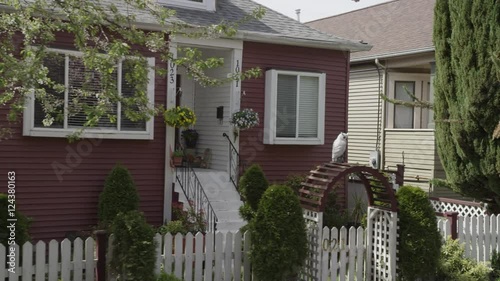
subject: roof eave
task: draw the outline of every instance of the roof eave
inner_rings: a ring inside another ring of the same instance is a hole
[[[384,59],[398,57],[402,56],[415,55],[423,53],[431,52],[435,51],[435,49],[433,45],[432,47],[428,47],[416,49],[402,51],[398,52],[394,52],[378,54],[374,54],[372,55],[355,58],[351,58],[351,63],[355,63],[359,62],[370,61],[376,59]]]
[[[363,51],[367,51],[371,50],[372,46],[367,44],[361,43],[345,40],[338,40],[332,39],[331,41],[321,40],[317,40],[302,38],[281,36],[267,33],[252,32],[246,31],[239,31],[235,38],[244,40],[249,41],[287,45],[291,45],[305,47],[319,48],[337,50],[347,51],[354,52]]]

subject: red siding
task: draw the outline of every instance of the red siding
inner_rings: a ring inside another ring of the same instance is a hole
[[[0,127],[10,127],[14,132],[9,139],[0,142],[0,179],[0,192],[7,192],[7,171],[16,171],[16,208],[33,219],[31,233],[34,240],[45,239],[59,239],[72,232],[88,230],[97,223],[97,206],[99,193],[102,191],[105,178],[115,164],[119,162],[129,169],[134,179],[140,195],[140,210],[144,212],[149,223],[158,225],[162,223],[163,211],[163,204],[165,137],[165,126],[161,118],[154,118],[154,140],[82,140],[71,144],[64,138],[22,137],[22,123],[10,124],[4,120],[8,109],[0,107]],[[157,77],[155,83],[155,104],[165,104],[166,82],[164,78]],[[58,163],[71,167],[70,171],[62,175],[62,182],[57,178],[53,163]],[[56,46],[68,48],[71,46],[70,38],[62,36]],[[80,152],[81,163],[72,165],[76,161],[69,151]]]
[[[331,149],[333,141],[341,131],[347,132],[347,106],[349,54],[345,52],[322,49],[316,49],[249,42],[245,42],[243,52],[243,65],[245,70],[254,67],[260,67],[264,73],[269,68],[277,68],[286,70],[319,71],[326,73],[325,141],[325,145],[263,145],[263,133],[265,81],[264,75],[257,79],[246,80],[242,84],[242,89],[245,93],[241,100],[241,108],[252,108],[259,113],[261,123],[258,127],[241,132],[240,143],[240,151],[242,160],[247,164],[256,163],[261,165],[269,181],[281,181],[291,174],[304,174],[317,165],[331,160]],[[340,201],[344,196],[344,188],[339,191]]]

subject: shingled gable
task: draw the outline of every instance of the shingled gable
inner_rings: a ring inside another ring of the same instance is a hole
[[[266,12],[263,18],[258,20],[252,20],[243,24],[238,27],[238,33],[234,38],[249,41],[271,43],[309,47],[349,51],[353,52],[370,50],[371,46],[367,44],[356,41],[346,39],[319,31],[273,10],[264,7]],[[186,24],[195,28],[217,24],[224,22],[232,22],[240,20],[258,8],[262,6],[252,1],[246,0],[217,0],[215,12],[171,6],[165,6],[176,11],[176,15],[170,18],[168,21]],[[154,18],[146,12],[138,10],[131,11],[130,6],[126,4],[121,0],[103,0],[103,3],[113,3],[125,13],[133,13],[141,26],[146,29],[153,29],[158,28]]]
[[[432,41],[433,11],[436,0],[397,0],[346,13],[305,23],[311,27],[326,33],[332,33],[338,36],[368,43],[374,46],[370,51],[364,51],[351,54],[351,61],[361,61],[376,58],[380,58],[389,57],[413,53],[425,52],[434,50]]]

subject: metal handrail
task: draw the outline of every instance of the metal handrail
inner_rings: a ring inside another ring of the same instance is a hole
[[[223,133],[223,137],[225,137],[228,141],[230,145],[229,148],[229,164],[230,162],[229,175],[230,179],[234,186],[237,192],[238,190],[239,165],[240,167],[239,159],[240,161],[240,156],[236,148],[226,133]]]
[[[187,199],[190,206],[198,214],[202,214],[206,223],[207,223],[206,230],[208,232],[216,232],[218,219],[214,210],[193,168],[187,164],[185,166],[176,168],[176,179],[180,186],[184,194]]]

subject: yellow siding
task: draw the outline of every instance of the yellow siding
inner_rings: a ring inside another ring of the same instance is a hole
[[[350,75],[349,94],[348,117],[348,131],[349,135],[348,144],[348,155],[350,163],[368,164],[369,156],[370,152],[374,150],[376,146],[379,96],[379,76],[376,68],[360,69],[352,68]]]
[[[418,186],[429,192],[429,180],[434,179],[435,161],[435,143],[434,132],[431,130],[385,130],[384,149],[384,167],[391,169],[395,169],[395,165],[403,163],[403,154],[404,152],[405,175],[405,183]]]

